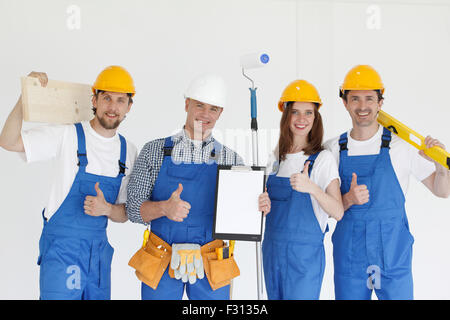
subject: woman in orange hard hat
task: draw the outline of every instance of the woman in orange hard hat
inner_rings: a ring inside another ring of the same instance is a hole
[[[108,242],[106,231],[108,219],[117,222],[128,221],[125,209],[126,191],[129,171],[132,167],[137,154],[136,148],[116,131],[130,109],[135,91],[132,78],[124,68],[117,66],[110,66],[100,73],[92,89],[94,94],[92,99],[94,115],[93,119],[72,125],[42,126],[22,131],[22,106],[21,97],[6,123],[0,137],[0,146],[10,151],[25,153],[27,163],[55,159],[57,164],[50,196],[43,215],[44,226],[39,244],[40,254],[38,260],[40,267],[40,299],[72,300],[79,299],[110,299],[111,263],[114,250]],[[39,78],[43,86],[47,85],[47,74],[32,72],[30,76]]]
[[[271,213],[267,216],[264,239],[262,247],[264,270],[268,299],[319,299],[325,264],[325,255],[323,243],[324,235],[328,229],[327,220],[330,216],[340,221],[344,212],[339,187],[339,175],[336,164],[331,153],[322,148],[323,126],[319,109],[322,104],[320,97],[315,87],[305,80],[297,80],[290,83],[283,92],[277,108],[282,112],[278,148],[271,157],[267,167],[271,171],[267,183],[267,189],[271,203]]]

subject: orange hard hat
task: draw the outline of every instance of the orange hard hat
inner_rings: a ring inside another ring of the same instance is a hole
[[[284,109],[284,103],[292,101],[297,101],[317,103],[319,109],[322,104],[321,99],[317,90],[312,84],[305,80],[295,80],[288,85],[284,90],[278,104],[278,108],[282,113]]]
[[[95,94],[96,90],[125,93],[130,93],[133,97],[135,93],[134,83],[131,76],[126,69],[120,66],[107,66],[98,76],[92,88],[93,93]]]

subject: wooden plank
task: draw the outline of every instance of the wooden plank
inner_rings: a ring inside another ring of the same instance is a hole
[[[42,87],[38,79],[33,77],[21,77],[22,89],[22,103],[23,107],[24,121],[66,124],[75,123],[86,120],[91,120],[93,117],[91,97],[92,93],[90,85],[52,80],[49,80],[46,87]]]

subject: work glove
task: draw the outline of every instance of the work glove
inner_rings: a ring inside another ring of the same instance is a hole
[[[188,280],[190,284],[195,283],[197,278],[202,279],[204,276],[203,259],[202,261],[200,245],[196,244],[185,243],[183,244],[172,244],[172,250],[171,267],[174,271],[175,278],[179,280],[180,278],[185,284]]]

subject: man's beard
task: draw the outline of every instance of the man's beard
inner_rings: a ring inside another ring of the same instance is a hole
[[[99,117],[97,114],[97,118],[100,124],[103,128],[108,130],[115,129],[119,126],[122,120],[120,120],[118,119],[111,124],[109,124],[107,120],[104,119],[104,117]]]

